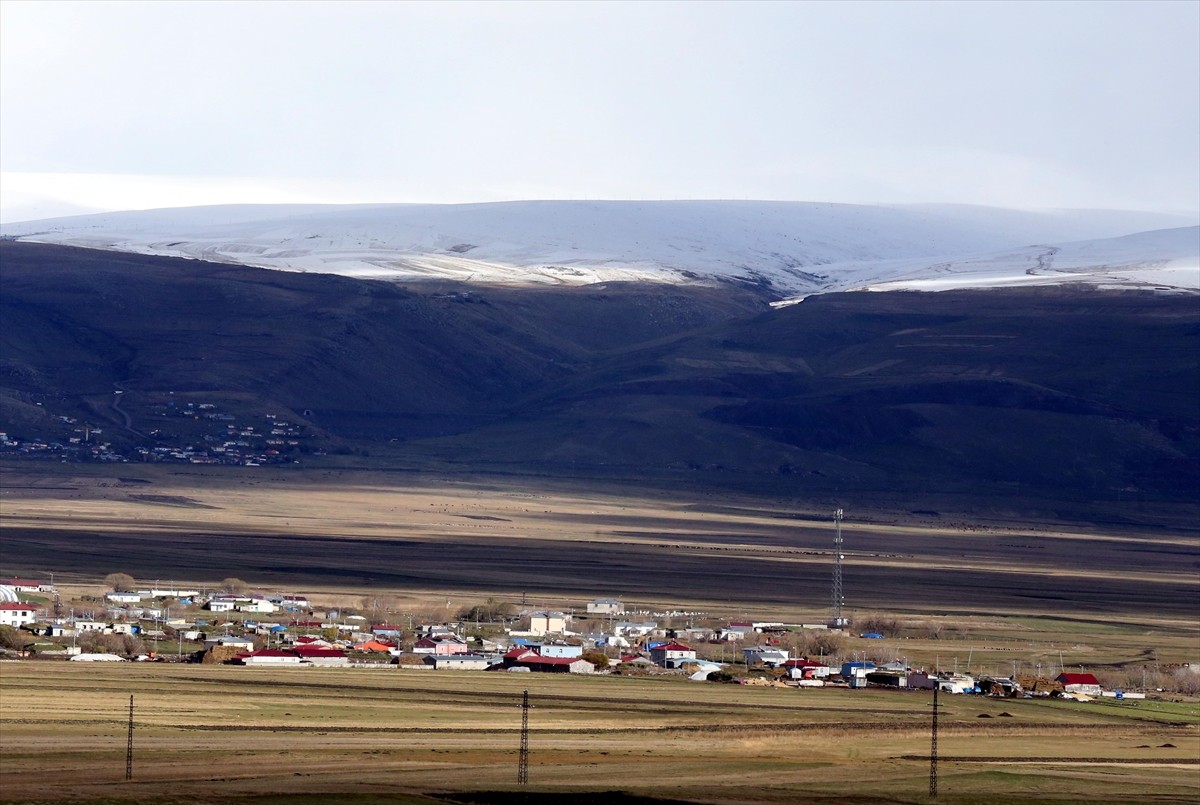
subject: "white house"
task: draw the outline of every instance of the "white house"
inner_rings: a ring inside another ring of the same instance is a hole
[[[670,642],[654,647],[650,650],[651,660],[656,664],[666,668],[678,668],[686,661],[696,661],[696,652],[685,645],[674,642]]]
[[[645,622],[618,622],[613,627],[614,634],[634,638],[644,636],[649,634],[658,628],[658,624],[652,620]]]
[[[113,592],[105,595],[106,600],[113,603],[136,604],[141,602],[142,598],[141,593],[127,592]]]
[[[437,670],[485,670],[498,661],[478,654],[463,653],[451,655],[430,655],[423,658],[423,662]]]
[[[299,666],[302,658],[294,652],[276,649],[264,649],[257,651],[253,651],[240,655],[236,658],[241,664],[251,666]]]
[[[95,631],[96,632],[103,632],[106,628],[106,624],[102,622],[85,620],[76,620],[72,623],[76,631],[87,632]]]
[[[613,615],[625,613],[625,607],[623,603],[616,599],[609,598],[605,599],[598,599],[588,603],[586,609],[588,614]]]
[[[238,603],[238,599],[224,598],[212,598],[203,607],[213,612],[230,612],[234,611]]]
[[[277,611],[279,607],[265,598],[260,596],[255,597],[238,601],[236,605],[236,609],[241,612],[262,613],[272,613]]]
[[[54,592],[55,588],[52,584],[42,581],[37,581],[17,578],[13,578],[8,581],[7,585],[19,592]]]
[[[205,640],[205,648],[211,648],[217,646],[234,646],[246,649],[248,651],[252,651],[254,647],[254,642],[252,638],[227,635],[222,635],[217,637],[211,638]]]
[[[1065,692],[1094,696],[1099,696],[1101,692],[1101,685],[1098,679],[1091,673],[1062,673],[1055,679],[1062,684]]]
[[[560,634],[565,632],[569,619],[563,612],[536,612],[531,615],[530,626],[530,633],[539,636],[550,634]]]
[[[35,604],[15,602],[0,603],[0,624],[15,627],[20,627],[33,622],[36,618],[39,607]]]
[[[139,590],[138,593],[144,597],[153,598],[193,598],[200,595],[202,591],[191,589],[159,588],[155,587],[148,590]]]
[[[748,666],[758,663],[771,667],[776,667],[787,662],[789,658],[787,651],[766,646],[761,645],[743,649],[745,661]]]

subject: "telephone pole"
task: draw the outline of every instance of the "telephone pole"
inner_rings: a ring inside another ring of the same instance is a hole
[[[130,694],[129,710],[127,748],[126,761],[125,780],[128,781],[132,780],[133,770],[133,754],[134,722],[133,718],[134,714],[134,696]]]
[[[935,684],[934,691],[931,736],[930,769],[929,784],[929,795],[931,799],[936,799],[938,786],[937,775],[938,750],[937,746],[938,720],[938,691],[939,685]]]
[[[527,689],[523,693],[522,706],[522,721],[520,741],[518,777],[518,785],[524,785],[528,783],[528,764],[529,746],[528,742],[529,734],[529,697]]]

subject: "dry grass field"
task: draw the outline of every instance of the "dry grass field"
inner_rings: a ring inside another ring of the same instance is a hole
[[[396,794],[460,795],[459,801],[553,801],[564,794],[611,791],[694,802],[785,803],[812,797],[824,801],[923,802],[927,800],[930,694],[799,690],[696,684],[674,679],[564,678],[539,675],[141,665],[109,666],[29,662],[3,664],[0,685],[3,707],[0,784],[4,801],[206,802],[393,801]],[[1072,704],[1043,701],[943,697],[939,802],[1135,801],[1192,802],[1200,795],[1200,706],[1145,703]],[[546,799],[499,799],[486,792],[514,792],[520,719],[519,700],[524,688],[532,694],[530,794],[549,793]],[[127,704],[131,692],[136,702],[134,779],[124,782]]]
[[[732,803],[927,802],[929,694],[876,691],[785,690],[645,679],[441,672],[240,668],[163,664],[105,666],[32,660],[0,664],[0,799],[17,802],[432,802],[435,796],[462,802],[606,802],[678,801]],[[235,575],[257,587],[307,593],[322,605],[355,605],[366,595],[386,594],[400,613],[456,612],[485,598],[577,608],[592,597],[614,595],[646,609],[685,609],[798,623],[827,619],[832,527],[826,511],[749,496],[706,497],[594,484],[380,472],[258,470],[231,472],[166,466],[76,467],[24,464],[0,467],[0,574],[46,575],[68,591],[97,593],[105,573],[126,572],[144,582],[212,585]],[[1131,670],[1199,660],[1200,540],[1192,529],[1088,529],[1046,521],[945,522],[926,513],[847,510],[845,584],[850,615],[891,617],[911,626],[881,642],[851,639],[847,649],[889,654],[920,664],[999,672],[1078,666]],[[1200,707],[1194,700],[1078,703],[946,697],[939,801],[957,803],[1134,801],[1193,802],[1200,798]],[[527,687],[534,699],[531,786],[515,787],[520,692]],[[126,709],[130,693],[138,697],[135,780],[124,783]]]
[[[745,496],[689,497],[636,487],[361,472],[221,471],[147,465],[86,468],[28,464],[2,467],[0,509],[5,535],[4,572],[55,573],[60,580],[90,582],[114,570],[140,577],[211,583],[234,573],[255,584],[355,592],[387,590],[407,596],[535,593],[539,600],[579,602],[583,596],[618,594],[638,602],[678,608],[733,603],[750,613],[773,613],[791,620],[826,616],[832,529],[827,512]],[[1191,623],[1200,589],[1200,533],[1194,529],[1116,530],[1096,533],[1047,522],[943,522],[919,516],[849,510],[846,525],[846,597],[851,609],[920,613],[1096,616],[1099,622]]]

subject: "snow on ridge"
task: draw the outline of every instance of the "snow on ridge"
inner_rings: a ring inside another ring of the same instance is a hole
[[[804,202],[676,201],[526,201],[444,205],[406,204],[338,205],[234,205],[95,214],[1,226],[0,235],[37,241],[292,270],[398,280],[440,278],[482,282],[583,284],[615,280],[682,282],[727,279],[767,283],[781,295],[864,288],[937,287],[995,283],[997,274],[1041,277],[1041,281],[1069,281],[1064,268],[1086,269],[1118,260],[1143,272],[1189,257],[1186,237],[1133,235],[1140,230],[1195,223],[1183,216],[1111,211],[1024,211],[960,205],[871,206]],[[1022,273],[1036,264],[1040,248],[1056,248],[1051,268],[1036,275]],[[1132,240],[1106,245],[1098,239],[1129,235]]]

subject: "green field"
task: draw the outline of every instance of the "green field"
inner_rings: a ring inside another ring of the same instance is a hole
[[[622,791],[638,796],[711,803],[822,801],[926,802],[931,694],[877,691],[799,690],[691,683],[675,679],[567,678],[523,674],[249,668],[152,664],[118,666],[36,662],[3,664],[1,674],[0,786],[5,801],[257,802],[288,801],[383,801],[397,793],[466,796],[456,801],[500,801],[487,792],[515,792],[521,691],[532,695],[529,794]],[[1091,704],[943,696],[939,734],[939,802],[1194,801],[1200,792],[1200,704]],[[135,695],[135,778],[124,782],[128,695]]]

